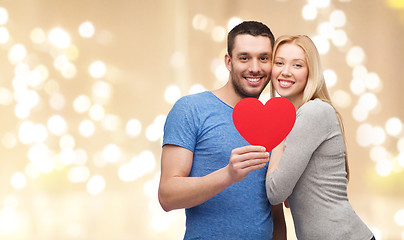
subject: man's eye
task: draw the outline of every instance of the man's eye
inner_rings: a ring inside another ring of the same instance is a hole
[[[261,57],[260,60],[263,61],[267,61],[268,59],[268,57]]]
[[[241,57],[239,58],[241,61],[245,61],[249,59],[246,57]]]

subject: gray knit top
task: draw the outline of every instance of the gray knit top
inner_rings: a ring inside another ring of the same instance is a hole
[[[294,127],[286,139],[284,152],[275,171],[268,176],[266,182],[267,195],[271,204],[279,204],[288,199],[295,227],[296,237],[301,240],[350,240],[370,240],[373,234],[355,212],[348,201],[347,192],[347,183],[345,165],[345,148],[337,117],[333,107],[319,99],[315,99],[306,103],[298,109]]]

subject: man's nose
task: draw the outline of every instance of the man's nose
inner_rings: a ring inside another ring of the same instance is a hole
[[[252,72],[258,72],[259,70],[259,64],[258,60],[254,59],[250,62],[249,71]]]

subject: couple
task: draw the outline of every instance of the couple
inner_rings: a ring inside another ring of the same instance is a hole
[[[338,112],[333,108],[324,81],[318,53],[312,41],[307,36],[282,36],[275,42],[274,37],[269,28],[260,22],[246,21],[233,28],[228,35],[225,63],[229,71],[229,79],[223,88],[183,97],[175,104],[167,117],[165,126],[161,162],[161,176],[159,190],[159,201],[165,211],[186,208],[186,231],[183,239],[286,239],[286,229],[282,203],[288,199],[294,221],[297,238],[305,240],[346,239],[373,240],[373,234],[355,213],[347,200],[348,166],[346,160],[344,137]],[[275,92],[293,102],[297,112],[295,125],[285,141],[276,147],[270,155],[263,146],[251,146],[235,129],[232,119],[233,107],[242,99],[248,97],[258,97],[271,80],[271,95],[275,97]]]

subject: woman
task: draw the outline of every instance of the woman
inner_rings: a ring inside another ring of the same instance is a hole
[[[305,240],[318,239],[342,239],[346,240],[350,239],[367,240],[374,239],[373,234],[353,210],[347,198],[347,186],[349,175],[342,122],[338,113],[332,105],[324,80],[318,52],[314,44],[308,36],[297,35],[299,36],[282,36],[275,41],[271,82],[271,96],[275,97],[275,91],[282,97],[289,99],[293,104],[297,112],[295,125],[285,141],[275,148],[272,152],[266,183],[267,195],[272,205],[276,205],[288,200],[294,222],[297,239]]]

